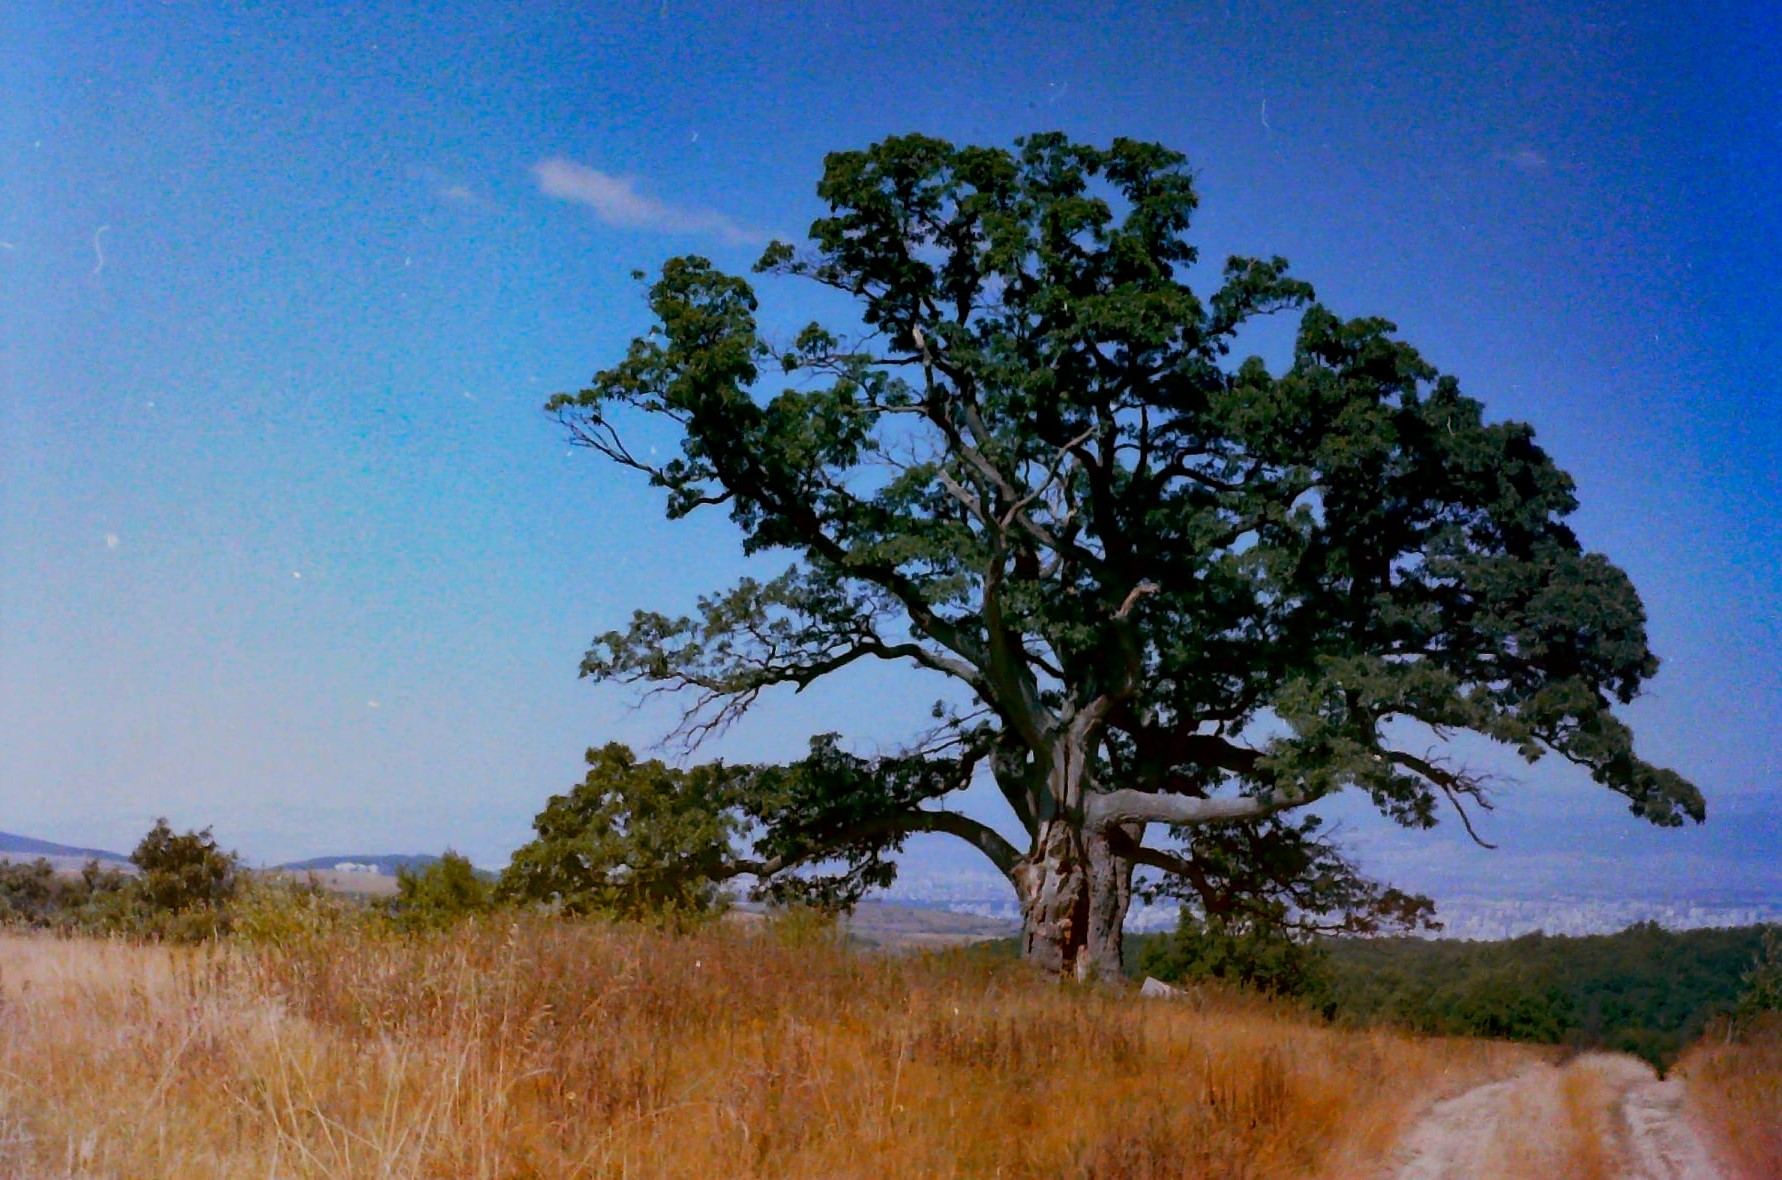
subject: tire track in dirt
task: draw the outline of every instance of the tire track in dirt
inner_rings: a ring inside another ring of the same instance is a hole
[[[1684,1082],[1676,1077],[1661,1081],[1645,1069],[1643,1075],[1624,1093],[1621,1106],[1622,1124],[1627,1129],[1634,1171],[1629,1175],[1645,1180],[1721,1180],[1721,1174],[1705,1144],[1684,1114]]]
[[[1526,1085],[1532,1070],[1513,1078],[1480,1086],[1453,1098],[1435,1104],[1407,1135],[1398,1152],[1402,1165],[1392,1174],[1395,1180],[1447,1180],[1461,1177],[1488,1176],[1499,1135],[1499,1125],[1517,1089]]]
[[[1400,1144],[1391,1180],[1505,1180],[1557,1176],[1599,1177],[1603,1180],[1725,1180],[1706,1145],[1684,1114],[1682,1080],[1660,1081],[1647,1063],[1625,1055],[1592,1053],[1562,1066],[1538,1065],[1506,1080],[1487,1084],[1433,1105]]]

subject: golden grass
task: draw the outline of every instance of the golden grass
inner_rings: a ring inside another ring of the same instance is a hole
[[[1609,1180],[1618,1173],[1618,1161],[1609,1146],[1618,1139],[1612,1106],[1618,1094],[1597,1063],[1598,1059],[1587,1055],[1570,1063],[1561,1076],[1560,1091],[1564,1113],[1563,1168],[1558,1174],[1577,1180]]]
[[[1782,1021],[1777,1021],[1740,1042],[1729,1043],[1709,1036],[1686,1052],[1676,1068],[1687,1080],[1688,1108],[1695,1121],[1715,1141],[1724,1163],[1745,1180],[1771,1180],[1782,1175]]]
[[[894,958],[780,943],[763,931],[719,928],[680,937],[637,929],[504,918],[419,941],[338,932],[277,949],[188,950],[0,935],[0,1176],[203,1179],[213,1177],[931,1177],[1276,1178],[1375,1174],[1405,1125],[1430,1100],[1516,1069],[1526,1058],[1511,1047],[1328,1030],[1256,1001],[1216,997],[1199,1008],[1055,986],[1014,965],[993,966],[966,956]]]

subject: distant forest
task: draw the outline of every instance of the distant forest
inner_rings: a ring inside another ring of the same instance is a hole
[[[1398,938],[1329,938],[1299,949],[1268,948],[1268,976],[1240,980],[1292,995],[1340,1024],[1393,1024],[1423,1033],[1480,1036],[1630,1052],[1664,1069],[1716,1018],[1733,1010],[1759,957],[1765,926],[1671,931],[1647,922],[1612,935],[1572,937],[1531,934],[1510,940],[1486,942]],[[1211,976],[1240,977],[1245,974],[1242,955],[1212,953],[1181,931],[1135,939],[1134,970],[1175,981]]]

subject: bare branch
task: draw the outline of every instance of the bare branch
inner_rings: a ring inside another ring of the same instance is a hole
[[[1450,769],[1429,758],[1421,758],[1402,751],[1386,751],[1386,757],[1395,764],[1410,769],[1441,789],[1455,809],[1469,837],[1479,846],[1493,850],[1498,846],[1483,839],[1476,830],[1463,802],[1463,798],[1471,798],[1482,810],[1490,810],[1492,805],[1486,794],[1486,780],[1461,769]]]
[[[1116,611],[1114,617],[1118,619],[1123,619],[1129,616],[1139,600],[1145,596],[1158,593],[1161,589],[1155,582],[1145,581],[1136,584],[1127,595],[1122,604]]]

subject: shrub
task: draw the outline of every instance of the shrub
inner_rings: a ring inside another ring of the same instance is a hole
[[[481,878],[468,858],[448,849],[439,860],[416,873],[405,868],[398,870],[399,893],[394,908],[397,924],[406,929],[434,929],[448,926],[465,917],[486,912],[495,906],[493,885]]]
[[[1734,1021],[1741,1026],[1748,1026],[1769,1016],[1772,1020],[1782,1015],[1782,926],[1770,926],[1764,930],[1760,947],[1742,980],[1744,987],[1734,1012]]]
[[[129,858],[140,869],[139,892],[149,910],[171,913],[223,907],[234,897],[239,887],[239,859],[235,854],[221,851],[208,828],[174,835],[165,818],[159,818]]]
[[[0,862],[0,924],[45,929],[73,930],[100,933],[119,928],[121,916],[130,908],[131,879],[114,867],[104,867],[96,860],[89,860],[77,877],[57,873],[47,859],[40,858],[30,863]]]
[[[39,858],[32,863],[0,862],[0,920],[8,924],[32,926],[48,925],[59,907],[59,883],[48,859]]]
[[[309,945],[329,935],[372,921],[373,913],[362,904],[324,889],[312,874],[303,881],[273,878],[250,880],[240,890],[230,909],[231,933],[249,943],[286,949]]]
[[[1271,995],[1301,998],[1313,996],[1325,982],[1326,954],[1318,945],[1291,932],[1287,926],[1248,913],[1229,918],[1200,918],[1184,905],[1172,936],[1146,941],[1137,962],[1140,972],[1170,982],[1213,979],[1252,988]]]
[[[714,764],[680,771],[657,760],[640,761],[628,747],[612,743],[586,752],[588,774],[566,795],[553,795],[534,821],[536,838],[516,851],[498,886],[503,900],[539,905],[563,913],[680,924],[721,910],[727,902],[713,873],[732,857],[731,841],[740,824],[727,810],[727,770]]]

